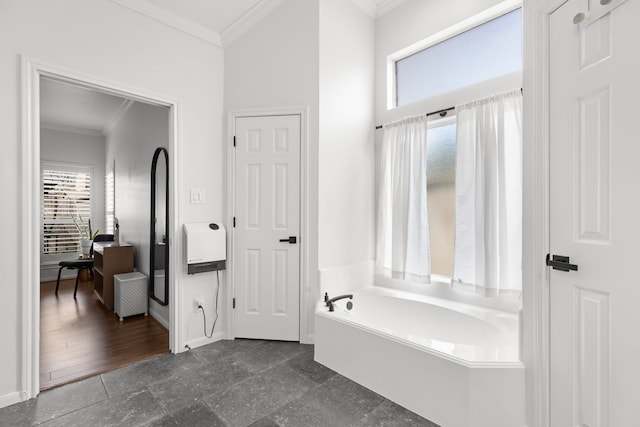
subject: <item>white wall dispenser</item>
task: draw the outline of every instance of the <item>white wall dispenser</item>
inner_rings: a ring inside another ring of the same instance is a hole
[[[188,274],[192,274],[213,271],[222,270],[226,268],[226,230],[222,224],[214,223],[186,223],[184,226],[186,245],[186,252],[187,270]]]

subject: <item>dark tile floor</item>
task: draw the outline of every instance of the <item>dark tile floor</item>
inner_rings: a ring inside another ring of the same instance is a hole
[[[79,382],[41,393],[38,398],[0,409],[0,426],[151,426],[291,426],[300,427],[323,426],[417,426],[438,427],[432,423],[313,361],[313,346],[294,343],[252,340],[236,340],[219,342],[176,355],[168,354]]]

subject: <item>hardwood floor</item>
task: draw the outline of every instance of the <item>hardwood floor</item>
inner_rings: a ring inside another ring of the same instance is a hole
[[[41,282],[40,333],[40,389],[44,390],[91,376],[110,371],[169,351],[169,332],[151,316],[138,315],[129,317],[120,322],[118,317],[100,302],[94,293],[92,281],[80,281],[77,298],[73,298],[75,279],[61,281],[58,297],[55,296],[55,282]]]

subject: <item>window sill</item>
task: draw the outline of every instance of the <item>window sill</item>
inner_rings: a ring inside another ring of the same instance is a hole
[[[500,297],[484,297],[454,289],[450,282],[450,278],[437,275],[432,275],[431,284],[419,284],[387,277],[377,274],[375,276],[375,286],[384,287],[399,290],[416,294],[429,296],[448,300],[517,314],[520,310],[522,305],[522,301],[510,298]]]

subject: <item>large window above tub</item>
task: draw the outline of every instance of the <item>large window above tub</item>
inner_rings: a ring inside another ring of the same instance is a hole
[[[522,72],[522,12],[517,2],[509,0],[500,4],[494,8],[393,54],[388,58],[389,68],[389,108],[400,107],[432,97]]]

